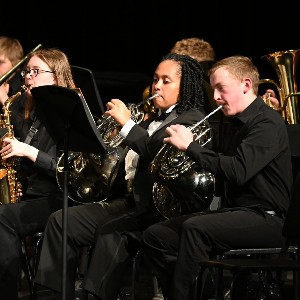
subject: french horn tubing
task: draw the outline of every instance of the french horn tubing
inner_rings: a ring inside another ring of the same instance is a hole
[[[198,168],[195,162],[193,161],[182,151],[170,144],[164,144],[153,160],[149,167],[150,172],[155,182],[153,188],[153,197],[154,203],[158,211],[167,219],[187,213],[206,210],[210,205],[214,197],[215,183],[214,175],[202,168]],[[212,140],[212,130],[206,121],[208,118],[223,107],[219,105],[215,110],[210,113],[200,121],[189,127],[194,136],[194,140],[203,146]]]
[[[110,189],[110,184],[114,170],[119,159],[122,149],[120,145],[124,139],[119,133],[119,126],[115,120],[111,117],[103,114],[96,124],[98,130],[108,150],[105,155],[100,155],[92,153],[74,152],[69,151],[68,158],[69,173],[68,184],[69,198],[78,203],[84,204],[94,202],[104,201],[107,199]],[[143,119],[145,115],[145,104],[151,113],[153,103],[150,101],[159,95],[154,93],[154,95],[137,104],[133,103],[126,104],[131,112],[131,117],[136,123],[140,123]],[[63,191],[64,181],[64,153],[57,162],[56,177],[59,186]]]

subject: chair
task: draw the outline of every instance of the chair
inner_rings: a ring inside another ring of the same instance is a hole
[[[246,249],[240,249],[227,251],[220,257],[200,262],[200,273],[198,277],[197,288],[201,289],[204,283],[204,275],[208,268],[215,274],[215,286],[216,300],[223,300],[224,289],[223,285],[224,277],[224,270],[230,271],[233,277],[231,288],[231,296],[236,288],[235,281],[242,272],[258,273],[259,283],[262,284],[266,299],[267,300],[272,298],[270,287],[266,284],[264,274],[267,272],[292,272],[293,278],[293,286],[294,300],[299,299],[300,295],[299,286],[300,276],[300,262],[299,258],[300,250],[299,246],[300,236],[300,174],[299,172],[294,181],[291,203],[284,222],[283,230],[283,234],[287,239],[286,245],[281,248]],[[196,295],[197,299],[201,299],[201,294],[197,290]]]
[[[134,237],[134,234],[128,233],[127,236],[128,241],[130,244],[134,244],[132,254],[131,252],[131,257],[129,261],[129,265],[130,267],[126,276],[130,275],[130,286],[128,292],[123,285],[118,292],[117,300],[134,300],[139,298],[137,286],[139,279],[139,274],[140,276],[142,262],[144,262],[144,253],[142,249],[139,245],[139,241]],[[154,294],[152,300],[163,300],[163,296],[159,289],[158,283],[156,278],[153,274],[152,278],[153,284],[153,292]],[[87,253],[87,267],[90,262],[90,258],[95,247],[89,246]],[[83,293],[83,300],[88,300],[89,296],[89,292],[85,290]]]
[[[30,300],[37,300],[36,293],[35,276],[39,261],[41,248],[43,237],[44,232],[39,232],[27,237],[21,240],[21,267],[26,277],[28,284],[30,296]],[[32,254],[30,254],[29,248],[32,248],[33,250]]]

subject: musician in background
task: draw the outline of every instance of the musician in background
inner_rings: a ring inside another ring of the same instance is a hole
[[[151,226],[143,233],[144,249],[148,258],[154,267],[157,278],[162,287],[164,295],[168,300],[185,300],[193,299],[193,290],[196,278],[199,272],[198,261],[207,260],[230,249],[249,248],[281,247],[285,244],[282,229],[285,214],[289,205],[292,182],[292,173],[291,156],[286,126],[280,114],[265,104],[262,98],[258,94],[259,73],[257,69],[249,58],[241,56],[234,56],[217,61],[209,72],[211,85],[214,91],[214,95],[217,105],[222,105],[222,112],[229,117],[235,130],[231,138],[224,142],[224,151],[219,153],[206,148],[193,141],[193,133],[183,125],[172,125],[167,127],[166,131],[168,136],[164,141],[183,151],[200,166],[204,167],[214,175],[223,178],[225,192],[222,201],[222,207],[216,211],[201,212],[171,219]],[[246,299],[246,287],[239,286],[239,294],[232,294],[233,299]]]
[[[192,37],[190,38],[185,38],[177,41],[173,46],[170,51],[171,53],[175,53],[184,55],[188,55],[197,60],[201,65],[205,73],[204,87],[208,97],[209,101],[205,104],[205,109],[207,114],[217,107],[213,99],[213,95],[211,87],[209,83],[208,72],[211,67],[215,61],[215,52],[211,44],[203,39],[196,37]],[[216,113],[210,120],[210,124],[212,123],[212,119],[217,117],[220,113]]]
[[[0,79],[6,74],[16,65],[21,61],[24,55],[23,48],[21,44],[17,39],[9,37],[4,36],[0,36]],[[20,70],[16,70],[16,71],[12,73],[7,80],[0,85],[0,108],[1,108],[5,100],[19,91],[22,83],[22,78],[20,74]]]
[[[75,88],[67,56],[58,49],[42,49],[30,54],[27,59],[22,74],[24,82],[28,89],[23,98],[16,101],[24,101],[25,114],[18,124],[21,128],[16,128],[20,134],[20,141],[15,138],[5,137],[0,152],[2,160],[20,158],[20,169],[23,178],[17,177],[22,183],[22,196],[21,201],[14,203],[8,203],[0,205],[0,234],[1,238],[0,249],[0,299],[18,300],[18,286],[20,278],[20,265],[21,239],[33,234],[44,230],[49,215],[62,207],[63,194],[58,185],[56,179],[57,148],[35,111],[35,107],[30,90],[36,87],[46,85],[59,85],[68,88]],[[36,129],[36,133],[31,136],[27,135],[32,126]]]
[[[124,102],[118,99],[113,99],[107,103],[107,110],[105,114],[114,118],[121,127],[120,133],[124,138],[123,143],[126,147],[113,176],[114,180],[111,185],[111,194],[105,202],[89,204],[68,208],[67,253],[67,264],[68,268],[66,293],[68,300],[75,300],[75,283],[78,258],[81,247],[89,245],[94,246],[88,269],[83,282],[83,288],[92,294],[98,299],[116,299],[124,273],[130,265],[127,260],[138,251],[140,244],[140,233],[151,224],[165,219],[156,209],[153,202],[152,194],[153,180],[148,168],[153,159],[163,145],[163,139],[167,136],[165,130],[168,125],[180,123],[187,126],[201,120],[204,116],[204,92],[202,87],[204,75],[201,67],[198,62],[189,56],[174,54],[167,54],[159,63],[154,73],[151,88],[151,95],[157,94],[153,101],[160,114],[156,120],[149,118],[141,125],[137,124],[130,118],[131,114]],[[61,272],[62,218],[62,211],[58,211],[50,216],[45,232],[37,275],[36,282],[57,292],[57,299],[63,297],[60,293],[62,284]],[[131,198],[123,196],[132,190]],[[124,189],[131,180],[127,193]]]
[[[278,110],[280,109],[280,103],[274,90],[270,89],[267,89],[262,97],[263,98],[265,102],[269,102],[269,105],[275,109]]]

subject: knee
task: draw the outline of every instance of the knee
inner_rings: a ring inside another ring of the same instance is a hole
[[[18,211],[13,209],[13,206],[11,205],[2,204],[1,206],[0,204],[0,227],[4,229],[2,230],[7,230],[11,231],[12,230],[16,230],[16,227],[18,223],[18,219],[16,219],[16,214],[18,217]]]
[[[188,219],[183,223],[182,228],[182,232],[186,233],[191,232],[195,232],[202,233],[206,232],[207,223],[201,221],[201,217],[195,217],[197,218],[192,218]]]
[[[59,210],[53,213],[49,216],[46,228],[46,231],[50,229],[48,228],[62,228],[62,212],[63,211]]]
[[[157,225],[155,224],[153,225],[152,225],[145,230],[142,235],[142,241],[146,244],[152,244],[156,238],[157,239],[159,236],[159,234],[161,231]]]

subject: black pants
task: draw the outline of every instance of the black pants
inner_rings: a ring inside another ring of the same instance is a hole
[[[230,249],[261,247],[281,247],[284,242],[282,231],[283,220],[279,217],[260,213],[253,211],[237,210],[235,211],[220,212],[205,214],[197,213],[190,216],[184,216],[172,219],[150,226],[144,233],[143,237],[146,255],[152,264],[156,273],[159,282],[163,289],[164,295],[172,299],[185,300],[192,299],[192,295],[196,277],[199,271],[198,261],[208,259],[216,254],[220,254]]]
[[[75,282],[79,256],[81,247],[93,245],[94,248],[90,260],[88,269],[84,279],[83,288],[93,294],[104,300],[115,299],[119,289],[121,278],[127,268],[132,249],[135,239],[140,232],[141,227],[135,209],[128,211],[123,199],[116,199],[103,206],[97,203],[81,205],[74,207],[68,209],[67,251],[66,298],[69,300],[75,299]],[[62,212],[58,211],[51,215],[45,231],[40,260],[36,278],[37,283],[58,292],[61,292],[62,280],[61,272],[62,260]],[[157,213],[160,221],[163,218]],[[154,223],[153,218],[149,222]],[[128,242],[130,238],[130,248]]]
[[[50,214],[62,207],[62,198],[48,197],[50,198],[40,198],[33,200],[28,200],[16,203],[4,204],[0,205],[0,235],[1,239],[0,246],[0,299],[6,299],[13,300],[18,299],[18,289],[20,269],[21,238],[31,235],[37,232],[44,231],[46,223]]]
[[[125,213],[127,209],[125,204],[124,199],[119,199],[103,205],[96,203],[92,203],[69,208],[68,211],[67,250],[67,264],[66,287],[67,300],[75,299],[75,281],[81,247],[90,246],[94,246],[93,255],[90,260],[88,273],[92,277],[91,281],[99,281],[99,263],[97,260],[103,260],[102,252],[97,257],[97,249],[98,247],[96,243],[98,232],[105,223],[116,218]],[[62,284],[62,210],[59,210],[50,216],[48,223],[45,230],[40,260],[36,276],[36,282],[41,285],[45,286],[57,292],[61,292]],[[91,292],[96,293],[93,289]]]

